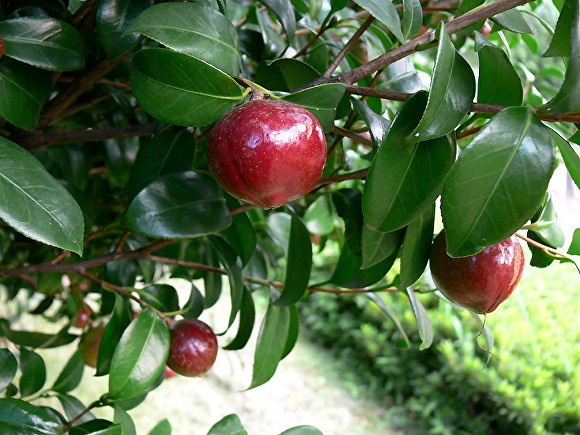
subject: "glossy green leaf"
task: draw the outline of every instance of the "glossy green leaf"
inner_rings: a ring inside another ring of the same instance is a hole
[[[111,363],[116,347],[124,332],[131,322],[132,318],[132,311],[126,299],[115,293],[115,304],[110,318],[104,329],[99,348],[97,360],[96,376],[101,376],[109,373]]]
[[[366,269],[382,261],[386,258],[391,256],[400,246],[402,242],[404,234],[404,230],[400,230],[386,233],[387,232],[381,232],[371,229],[365,221],[362,231],[362,260],[361,269]]]
[[[455,257],[473,255],[485,247],[502,241],[509,237],[532,217],[542,202],[554,168],[554,145],[549,132],[529,109],[522,107],[513,107],[496,114],[475,137],[462,153],[448,175],[443,188],[441,210],[447,237],[447,248],[450,255]]]
[[[383,74],[385,78],[384,86],[388,89],[395,91],[410,93],[414,93],[425,89],[425,86],[420,78],[414,63],[410,57],[406,57],[390,64],[384,69]]]
[[[570,39],[573,14],[573,4],[575,0],[564,0],[564,2],[549,46],[543,56],[550,57],[569,57],[571,54]]]
[[[242,265],[245,266],[250,260],[256,248],[257,240],[256,232],[250,219],[246,213],[241,213],[232,216],[232,224],[227,228],[222,231],[222,234],[233,248],[242,261]],[[239,205],[239,202],[235,202]]]
[[[223,283],[221,275],[209,272],[204,274],[204,284],[205,306],[207,308],[211,307],[219,300],[221,293]],[[219,258],[216,253],[212,250],[207,249],[204,254],[204,264],[207,264],[213,267],[220,267]]]
[[[265,383],[271,379],[274,374],[281,359],[286,346],[286,338],[288,337],[290,322],[290,307],[269,304],[261,326],[255,350],[252,380],[249,390]]]
[[[433,326],[428,314],[424,307],[417,298],[414,292],[411,288],[407,288],[407,294],[410,300],[412,308],[416,318],[419,334],[422,342],[420,346],[420,350],[428,349],[431,345],[433,340]]]
[[[200,172],[189,171],[180,173],[168,174],[160,177],[140,192],[131,203],[125,215],[126,226],[152,237],[163,238],[189,238],[217,232],[231,225],[232,218],[223,198],[221,189],[214,179],[208,175]]]
[[[523,90],[521,80],[514,68],[505,52],[500,48],[490,44],[485,44],[478,50],[479,62],[478,93],[477,100],[480,103],[496,104],[510,106],[518,106],[522,104],[523,98]],[[487,40],[482,35],[476,32],[476,41]]]
[[[576,143],[580,141],[580,136],[575,139],[576,134],[570,138],[570,142],[567,141],[554,130],[550,129],[553,138],[560,152],[560,154],[572,179],[580,190],[580,146]],[[574,146],[571,142],[573,142],[576,141]]]
[[[548,192],[547,199],[543,207],[537,215],[533,217],[531,223],[526,226],[527,230],[534,232],[540,239],[543,243],[548,244],[552,247],[556,248],[563,247],[565,242],[565,235],[558,221],[557,213],[555,207],[552,197]]]
[[[63,434],[62,425],[60,421],[54,413],[50,412],[45,408],[37,406],[23,400],[10,398],[2,398],[0,401],[0,420],[2,423],[2,435],[59,435]]]
[[[244,280],[242,272],[242,266],[241,261],[229,244],[222,238],[215,236],[210,239],[212,245],[218,254],[221,262],[226,270],[230,284],[231,308],[228,324],[228,329],[233,323],[235,318],[241,307],[243,298],[244,288]]]
[[[417,219],[433,202],[440,193],[446,176],[455,159],[455,144],[446,136],[422,142],[410,142],[410,135],[418,123],[427,99],[426,92],[422,91],[407,99],[395,117],[373,161],[366,181],[362,199],[362,208],[366,223],[375,231],[390,232],[403,227]]]
[[[213,425],[209,431],[207,435],[247,435],[247,430],[246,432],[239,418],[236,414],[229,414]]]
[[[81,254],[83,249],[84,225],[84,218],[79,206],[65,188],[47,172],[40,162],[28,152],[14,143],[0,137],[0,210],[0,217],[9,225],[29,238],[54,246]]]
[[[58,71],[66,71],[79,69],[84,67],[86,50],[83,37],[74,27],[67,23],[53,18],[41,17],[21,17],[0,22],[0,33],[6,44],[6,49],[4,55],[43,69]]]
[[[84,362],[78,351],[74,352],[64,367],[51,388],[51,390],[62,393],[66,393],[76,388],[81,382],[84,370]]]
[[[12,381],[17,371],[18,367],[18,363],[15,357],[9,349],[3,348],[0,351],[0,391],[4,390]]]
[[[286,34],[288,43],[292,44],[296,28],[296,18],[293,6],[290,0],[259,0],[259,2],[263,4],[275,14],[280,21]]]
[[[147,308],[138,315],[124,332],[116,348],[112,359],[109,378],[109,398],[114,399],[126,399],[134,397],[146,391],[157,379],[164,369],[169,354],[170,334],[166,322],[158,316],[153,309]]]
[[[38,121],[41,109],[50,96],[52,89],[52,83],[50,73],[29,66],[11,59],[3,58],[0,62],[0,115],[8,121],[16,126],[27,130],[31,130],[35,128]]]
[[[404,329],[397,316],[395,311],[390,308],[380,296],[380,295],[374,292],[369,292],[364,294],[367,297],[377,305],[393,322],[396,326],[404,340],[406,344],[407,348],[411,346],[410,341]]]
[[[70,435],[122,435],[122,426],[118,424],[114,424],[107,420],[101,419],[95,419],[78,426],[73,426],[70,431]]]
[[[131,196],[136,195],[140,190],[160,176],[170,173],[184,172],[192,169],[193,164],[196,153],[196,145],[195,138],[185,130],[164,132],[156,136],[142,139],[131,173],[127,188]]]
[[[320,75],[313,67],[306,63],[296,59],[290,58],[283,58],[270,61],[264,61],[259,64],[256,70],[255,81],[262,86],[269,90],[288,92],[300,87],[308,84],[319,77]]]
[[[523,12],[516,9],[511,9],[498,14],[490,18],[492,21],[509,30],[513,32],[521,33],[526,34],[531,34],[535,33],[535,29],[528,21],[527,17]]]
[[[417,127],[411,135],[412,140],[419,141],[440,137],[454,130],[469,111],[474,98],[476,88],[474,75],[467,62],[456,50],[442,22],[437,33],[439,42],[427,106]]]
[[[300,329],[300,315],[298,307],[295,305],[289,306],[289,321],[288,334],[285,345],[282,355],[281,360],[288,356],[295,346],[298,340]]]
[[[291,428],[288,429],[280,433],[280,435],[322,435],[324,434],[320,430],[315,427],[307,425],[301,425],[303,426],[298,426]]]
[[[333,232],[335,228],[335,221],[332,204],[328,196],[322,195],[315,199],[315,200],[308,208],[305,212],[303,217],[307,230],[314,234],[327,235]]]
[[[131,68],[131,82],[134,95],[146,111],[157,119],[168,123],[185,126],[202,126],[214,123],[226,112],[243,99],[244,95],[240,86],[228,75],[205,62],[184,54],[161,48],[152,48],[138,51],[134,56]]]
[[[240,312],[238,331],[236,335],[229,344],[222,348],[226,350],[238,350],[244,348],[251,336],[255,321],[255,315],[256,313],[253,298],[247,288],[244,288]]]
[[[15,330],[11,329],[7,321],[0,319],[0,323],[1,331],[5,337],[13,343],[22,346],[37,348],[50,348],[59,347],[70,343],[79,337],[73,334],[69,334],[66,330],[62,330],[58,333],[54,334],[23,330]]]
[[[573,255],[580,255],[580,228],[575,229],[575,230],[573,234],[572,241],[569,248],[567,253]]]
[[[415,283],[422,275],[428,263],[433,235],[435,212],[435,203],[414,221],[409,224],[405,233],[401,250],[400,279],[400,284],[399,288],[403,289],[408,287]]]
[[[146,302],[154,308],[163,312],[173,312],[179,310],[179,299],[177,291],[174,287],[168,284],[152,284],[138,291],[141,299]]]
[[[163,419],[151,429],[148,433],[148,435],[171,435],[172,431],[172,427],[171,424],[168,419]]]
[[[405,38],[402,33],[399,16],[394,5],[391,1],[369,0],[354,0],[357,4],[368,12],[386,26],[400,42],[405,42]]]
[[[77,398],[71,395],[62,393],[56,395],[63,408],[66,415],[69,421],[74,419],[78,417],[74,425],[81,425],[96,418],[92,412],[86,412],[87,407]],[[79,416],[82,414],[83,414],[80,418]]]
[[[123,435],[137,435],[135,424],[133,420],[129,414],[125,410],[118,406],[114,406],[114,423],[118,424],[122,427],[122,431]]]
[[[382,143],[388,131],[390,121],[375,112],[366,104],[355,98],[351,99],[354,107],[365,122],[368,125],[373,144],[373,149],[376,151]]]
[[[302,298],[307,289],[312,267],[312,245],[309,232],[301,219],[294,212],[292,215],[287,260],[285,285],[280,297],[273,303],[282,306],[286,306],[294,304]]]
[[[20,347],[20,365],[21,377],[19,381],[19,388],[21,397],[27,397],[39,391],[44,385],[46,381],[46,366],[43,359],[39,354],[24,347]]]
[[[571,0],[569,3],[571,20],[569,36],[570,42],[570,59],[567,66],[565,78],[563,83],[557,94],[547,103],[539,108],[539,112],[570,113],[580,112],[580,6],[578,0]]]
[[[420,32],[422,24],[423,18],[423,14],[421,5],[420,0],[403,0],[403,15],[402,32],[405,39],[410,39],[416,36]]]
[[[203,294],[200,291],[192,282],[191,287],[190,296],[188,300],[181,310],[181,313],[184,318],[198,318],[201,313],[203,312],[205,303]]]
[[[123,34],[134,19],[151,5],[151,0],[104,0],[100,2],[96,18],[96,27],[100,41],[105,51],[107,58],[111,60],[125,53],[137,44],[139,38],[138,34]]]
[[[236,30],[229,19],[214,9],[198,3],[165,3],[152,6],[144,12],[132,22],[126,33],[138,32],[172,49],[204,61],[231,76],[237,76],[240,68],[240,57],[238,37]]]
[[[282,97],[281,100],[289,101],[300,105],[306,108],[314,114],[320,123],[325,132],[329,131],[333,128],[336,111],[336,108],[342,97],[346,88],[345,84],[337,83],[332,83],[313,87],[291,94]]]

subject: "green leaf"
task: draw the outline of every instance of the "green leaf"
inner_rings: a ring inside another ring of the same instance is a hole
[[[28,347],[37,348],[50,348],[59,347],[70,343],[79,337],[79,336],[67,333],[65,328],[56,334],[52,334],[32,331],[20,330],[11,330],[7,321],[0,319],[0,325],[3,333],[6,338],[15,344]]]
[[[114,406],[114,423],[121,425],[123,435],[137,435],[136,428],[132,418],[125,410],[118,406]]]
[[[21,397],[27,397],[39,391],[44,385],[46,381],[46,367],[43,358],[35,352],[27,349],[24,347],[20,347],[20,368],[22,375],[20,379],[19,388]]]
[[[17,371],[18,367],[18,363],[15,357],[9,349],[2,348],[4,349],[0,349],[0,391],[4,390],[12,381]]]
[[[259,2],[263,4],[275,14],[280,21],[283,27],[287,37],[288,44],[292,44],[296,28],[296,19],[293,6],[290,0],[259,0]]]
[[[148,435],[171,435],[172,431],[172,427],[168,419],[163,419],[148,432]]]
[[[577,145],[572,145],[573,140],[579,141],[580,137],[574,140],[575,135],[570,138],[570,142],[566,141],[562,136],[554,130],[550,129],[553,138],[559,150],[568,172],[578,188],[580,188],[580,147]]]
[[[250,219],[246,213],[240,213],[232,216],[232,225],[222,231],[222,234],[233,248],[242,261],[242,265],[245,266],[250,260],[256,248],[257,240],[256,232]],[[240,204],[237,200],[236,205]]]
[[[554,146],[549,132],[531,110],[523,107],[512,107],[499,112],[484,127],[461,154],[449,174],[443,187],[441,211],[446,232],[448,254],[454,257],[473,255],[485,247],[501,242],[510,236],[532,217],[542,202],[554,169]]]
[[[0,400],[0,420],[2,423],[2,435],[60,435],[64,433],[62,429],[62,424],[55,413],[49,412],[47,408],[39,407],[20,399],[4,398]]]
[[[556,25],[552,39],[548,48],[542,56],[549,57],[569,57],[571,54],[570,37],[572,28],[574,0],[565,0]]]
[[[289,101],[304,107],[314,114],[320,123],[325,132],[330,131],[334,124],[334,120],[336,112],[336,108],[342,97],[346,88],[345,84],[337,83],[332,83],[313,87],[291,94],[281,97],[282,100]]]
[[[102,0],[97,11],[96,24],[99,39],[105,51],[107,58],[111,60],[125,53],[137,44],[140,35],[134,34],[123,35],[128,26],[132,23],[134,19],[151,5],[151,0]]]
[[[423,14],[421,5],[420,0],[403,0],[403,20],[402,31],[405,39],[409,39],[414,37],[420,32],[422,24],[423,18]]]
[[[538,217],[534,216],[532,219],[532,223],[526,226],[527,230],[534,232],[544,244],[548,244],[552,247],[557,248],[564,246],[565,240],[565,235],[557,219],[557,215],[552,197],[548,192],[546,201]]]
[[[205,302],[202,294],[198,288],[191,281],[191,287],[190,296],[188,300],[181,310],[181,313],[184,318],[198,318],[203,311]]]
[[[571,22],[569,35],[570,43],[570,60],[568,64],[564,81],[557,94],[547,103],[539,108],[538,112],[559,113],[573,113],[580,112],[580,6],[577,0],[569,0],[571,11]]]
[[[437,33],[439,42],[427,105],[419,124],[412,134],[411,139],[415,141],[422,141],[442,136],[454,130],[469,111],[472,102],[475,96],[475,77],[467,62],[456,50],[442,22]]]
[[[244,280],[242,272],[242,266],[241,261],[229,244],[225,240],[217,236],[210,238],[211,244],[219,255],[220,261],[226,270],[230,284],[231,308],[228,324],[228,328],[232,325],[238,312],[241,308],[244,290]]]
[[[162,312],[173,312],[179,310],[179,300],[177,290],[172,286],[168,284],[153,284],[139,290],[139,294],[141,299],[146,302],[154,308]]]
[[[335,228],[335,221],[332,204],[327,195],[322,195],[315,199],[306,210],[303,217],[307,230],[314,234],[327,235],[333,232]]]
[[[408,287],[415,283],[422,275],[428,263],[433,235],[435,212],[435,203],[414,221],[409,224],[405,233],[401,250],[400,279],[400,289]]]
[[[96,418],[91,412],[85,412],[87,408],[79,399],[71,395],[67,394],[57,394],[56,396],[60,402],[69,421],[74,419],[78,417],[83,413],[85,413],[75,422],[74,426],[77,426],[92,420]]]
[[[207,435],[247,435],[247,430],[246,432],[239,418],[236,414],[231,414],[226,416],[212,426]]]
[[[318,78],[320,75],[313,67],[306,63],[296,59],[290,58],[283,58],[270,61],[264,61],[259,64],[256,70],[255,77],[255,82],[269,90],[276,91],[290,92],[295,89],[308,84]]]
[[[573,234],[572,241],[569,248],[567,253],[573,255],[580,255],[580,228],[575,229],[575,230]]]
[[[378,294],[373,292],[370,292],[363,294],[367,297],[377,305],[394,323],[401,334],[403,338],[406,343],[407,347],[410,347],[410,341],[394,310],[392,310]]]
[[[409,135],[417,125],[426,102],[426,92],[421,91],[407,99],[395,117],[371,165],[363,191],[362,208],[366,223],[374,230],[382,232],[390,232],[403,227],[414,221],[430,206],[440,193],[446,176],[455,160],[455,144],[445,136],[423,142],[411,142]]]
[[[10,59],[5,58],[0,61],[0,115],[8,121],[16,126],[27,130],[31,130],[35,128],[39,118],[40,112],[45,103],[48,99],[52,90],[52,82],[50,73],[31,67],[27,65]]]
[[[479,66],[478,89],[477,101],[481,103],[496,104],[510,106],[518,106],[522,104],[523,98],[523,90],[521,80],[514,68],[505,52],[497,46],[485,44],[478,50],[479,60]],[[476,32],[476,41],[487,40],[478,32]]]
[[[196,154],[195,138],[185,130],[164,132],[156,136],[144,139],[141,139],[141,143],[134,163],[132,167],[131,174],[127,187],[130,195],[135,196],[140,190],[160,176],[170,173],[176,173],[191,170]]]
[[[350,189],[344,188],[332,193],[332,199],[339,215],[343,220],[345,224],[345,235],[346,243],[349,247],[351,252],[357,257],[361,257],[361,238],[363,223],[364,222],[361,201],[362,195],[360,191],[355,189]]]
[[[300,328],[300,314],[297,305],[293,305],[289,307],[289,321],[288,334],[285,345],[282,355],[281,360],[288,356],[296,344],[299,336]]]
[[[138,32],[172,49],[204,61],[231,76],[237,76],[240,68],[240,57],[238,36],[236,30],[229,19],[214,9],[197,3],[165,3],[152,6],[144,12],[132,22],[126,33]]]
[[[112,359],[109,380],[109,398],[114,400],[132,398],[144,392],[157,380],[164,368],[169,354],[170,334],[166,323],[155,312],[152,308],[147,308],[138,315],[124,332],[116,348]]]
[[[134,95],[146,111],[157,119],[168,123],[185,126],[202,126],[214,123],[226,112],[230,110],[244,98],[242,88],[230,77],[223,72],[203,61],[184,54],[161,48],[142,49],[134,55],[131,68],[131,82]]]
[[[118,424],[114,424],[108,420],[100,419],[95,419],[84,423],[78,426],[73,426],[70,431],[70,435],[122,435],[122,426]]]
[[[492,21],[509,30],[514,32],[527,34],[531,34],[535,33],[535,30],[527,20],[523,12],[515,9],[511,9],[503,12],[492,17],[491,18]]]
[[[125,330],[131,322],[132,312],[127,300],[116,293],[115,296],[115,303],[112,314],[104,330],[99,346],[97,361],[96,376],[101,376],[109,373],[112,359],[117,345]]]
[[[377,231],[373,229],[365,222],[362,231],[362,260],[361,269],[366,269],[378,263],[391,256],[400,246],[402,242],[404,234],[404,230],[400,230],[386,233]]]
[[[431,345],[433,340],[433,328],[432,323],[427,312],[421,303],[417,298],[412,288],[407,288],[407,294],[410,300],[412,308],[416,318],[419,334],[422,341],[420,346],[420,350],[428,349]]]
[[[286,345],[286,340],[288,336],[290,323],[290,308],[288,307],[269,304],[261,326],[255,350],[252,380],[249,390],[265,383],[272,378],[283,355]]]
[[[10,57],[39,68],[56,71],[67,71],[79,69],[84,67],[86,50],[83,37],[74,27],[67,23],[53,18],[35,17],[21,17],[0,22],[0,33],[6,44],[5,56]]]
[[[244,348],[251,336],[255,321],[255,315],[256,313],[253,299],[249,290],[245,286],[240,309],[240,316],[238,330],[236,335],[229,344],[228,344],[222,348],[226,350],[238,350]]]
[[[84,218],[79,206],[65,188],[47,172],[40,162],[28,152],[14,143],[0,136],[0,152],[2,156],[0,160],[0,217],[9,225],[26,236],[37,241],[71,251],[82,255],[84,231]]]
[[[189,238],[217,232],[231,225],[232,218],[223,198],[221,189],[214,179],[208,175],[200,172],[189,171],[180,173],[168,174],[160,177],[139,193],[131,203],[125,215],[125,224],[129,227],[152,237],[161,238]]]
[[[389,129],[390,121],[375,112],[367,105],[355,98],[351,98],[354,107],[365,122],[369,128],[369,130],[373,144],[373,149],[376,151],[382,143]]]
[[[295,213],[291,213],[291,225],[288,249],[285,286],[280,297],[273,303],[282,306],[286,306],[294,304],[299,301],[306,292],[312,268],[312,245],[309,232],[301,219]]]
[[[322,435],[324,434],[320,430],[315,427],[307,425],[302,425],[304,426],[298,426],[291,428],[288,429],[280,433],[280,435]]]
[[[51,388],[54,391],[62,393],[66,393],[76,388],[81,382],[84,370],[84,362],[78,351],[72,354],[72,355]]]
[[[385,78],[384,86],[388,89],[401,92],[414,93],[426,89],[420,77],[414,64],[410,57],[406,57],[390,64],[384,69],[383,74]]]
[[[401,30],[400,19],[395,7],[391,1],[369,0],[355,0],[355,3],[364,9],[386,26],[401,43],[405,42],[405,38]]]

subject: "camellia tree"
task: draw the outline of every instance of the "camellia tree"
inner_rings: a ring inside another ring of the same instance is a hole
[[[299,308],[313,292],[329,292],[341,297],[362,293],[391,317],[406,345],[428,347],[434,337],[428,313],[415,293],[430,292],[471,309],[476,317],[495,309],[511,292],[522,272],[524,259],[518,238],[531,249],[531,266],[545,267],[554,261],[573,262],[580,251],[580,230],[567,249],[547,188],[557,162],[563,162],[575,184],[580,184],[579,134],[575,124],[580,122],[580,0],[433,0],[333,0],[204,0],[185,2],[138,0],[2,1],[0,9],[0,274],[0,421],[2,434],[134,433],[130,412],[173,371],[191,377],[207,372],[219,352],[241,350],[259,328],[250,388],[265,384],[298,340]],[[421,343],[411,343],[389,304],[389,292],[404,292],[417,319]],[[86,406],[74,395],[86,365],[96,367],[96,376],[109,376],[109,389]],[[231,302],[225,323],[229,338],[219,351],[213,327],[196,319],[223,297]],[[60,376],[49,386],[40,349],[72,345],[79,348],[58,370]],[[234,414],[217,423],[209,433],[243,433],[240,421]],[[51,334],[21,321],[24,312],[55,324]],[[180,297],[169,276],[190,281],[189,297]],[[96,418],[90,411],[97,407],[114,407],[114,421]],[[269,300],[264,314],[256,314],[255,297]],[[150,433],[170,433],[170,422],[165,419]],[[431,256],[433,275],[442,292],[424,274]],[[61,408],[41,405],[37,399],[57,398]],[[316,428],[296,427],[285,433],[316,433]],[[439,225],[438,203],[444,232],[431,250]],[[328,247],[339,254],[319,256]]]

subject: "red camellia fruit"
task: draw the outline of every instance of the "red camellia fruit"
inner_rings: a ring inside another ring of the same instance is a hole
[[[218,345],[217,339],[212,329],[205,323],[197,319],[183,319],[176,323],[171,332],[171,340],[169,356],[167,363],[170,369],[181,375],[192,377],[202,375],[211,369],[217,357]]]
[[[513,292],[521,277],[525,260],[522,248],[515,235],[497,244],[485,248],[480,252],[474,255],[466,257],[452,258],[447,254],[445,232],[441,231],[434,241],[430,259],[430,267],[433,278],[439,290],[449,299],[459,305],[481,314],[492,312]]]
[[[326,160],[327,147],[324,132],[315,116],[302,106],[289,102],[273,100],[255,100],[239,106],[228,113],[215,125],[210,136],[207,150],[209,167],[214,176],[224,189],[236,198],[256,205],[265,209],[277,208],[295,199],[302,197],[315,187],[323,171]]]

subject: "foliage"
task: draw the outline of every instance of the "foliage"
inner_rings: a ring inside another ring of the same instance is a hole
[[[32,433],[134,433],[130,411],[161,383],[170,342],[169,329],[179,317],[195,318],[225,297],[232,303],[225,327],[236,337],[222,347],[233,351],[246,347],[251,331],[259,326],[251,388],[267,382],[297,341],[300,321],[298,306],[310,303],[309,292],[368,293],[389,288],[409,304],[399,313],[382,304],[382,309],[397,327],[396,334],[405,344],[427,349],[436,338],[428,312],[414,292],[426,289],[417,284],[427,267],[439,197],[451,255],[468,256],[519,231],[533,251],[532,264],[543,268],[555,260],[574,263],[578,241],[564,254],[564,239],[546,190],[559,154],[575,183],[580,185],[577,124],[580,110],[580,12],[577,0],[543,1],[502,0],[479,7],[479,1],[423,6],[416,0],[390,2],[299,0],[157,2],[150,0],[37,0],[28,2],[1,2],[0,16],[0,295],[7,301],[25,300],[20,309],[54,322],[58,332],[34,331],[19,323],[19,313],[4,308],[0,314],[0,412],[11,434],[27,423]],[[206,148],[212,125],[234,106],[264,96],[304,105],[320,120],[329,141],[326,169],[314,192],[277,210],[258,210],[224,193],[208,170]],[[76,343],[96,327],[104,328],[96,360],[96,376],[109,376],[109,389],[87,406],[72,396],[84,369],[79,353],[72,357],[54,386],[46,386],[46,364],[36,349]],[[174,287],[159,284],[168,275],[192,281],[190,294],[181,301]],[[337,248],[338,256],[330,271],[318,258],[325,246]],[[90,410],[103,406],[114,408],[114,422],[94,418]],[[254,298],[258,294],[269,297],[265,316],[256,320]],[[35,405],[37,398],[58,397],[63,409]],[[524,63],[518,45],[526,45],[536,60]],[[415,319],[419,336],[412,335],[408,320]],[[401,274],[384,278],[397,262]],[[204,279],[203,292],[193,285],[193,279]],[[166,431],[169,423],[161,422],[159,432]]]
[[[580,429],[580,409],[577,402],[578,386],[577,363],[580,359],[576,343],[579,331],[574,322],[559,322],[554,319],[573,318],[576,282],[575,271],[560,265],[546,271],[534,270],[525,277],[513,296],[495,313],[488,316],[487,323],[495,331],[494,357],[484,351],[485,341],[480,334],[481,324],[464,310],[457,310],[434,296],[421,296],[429,311],[436,332],[433,344],[428,350],[419,351],[415,348],[401,348],[403,341],[397,327],[385,317],[378,305],[369,305],[367,297],[355,296],[351,299],[319,294],[309,296],[309,303],[302,306],[301,313],[307,336],[329,348],[351,367],[355,376],[353,382],[369,385],[379,399],[387,395],[395,401],[394,415],[408,415],[408,421],[400,422],[418,426],[418,433],[577,433]],[[389,307],[400,315],[400,319],[412,339],[418,339],[413,317],[409,315],[405,298],[394,293],[382,297]]]

